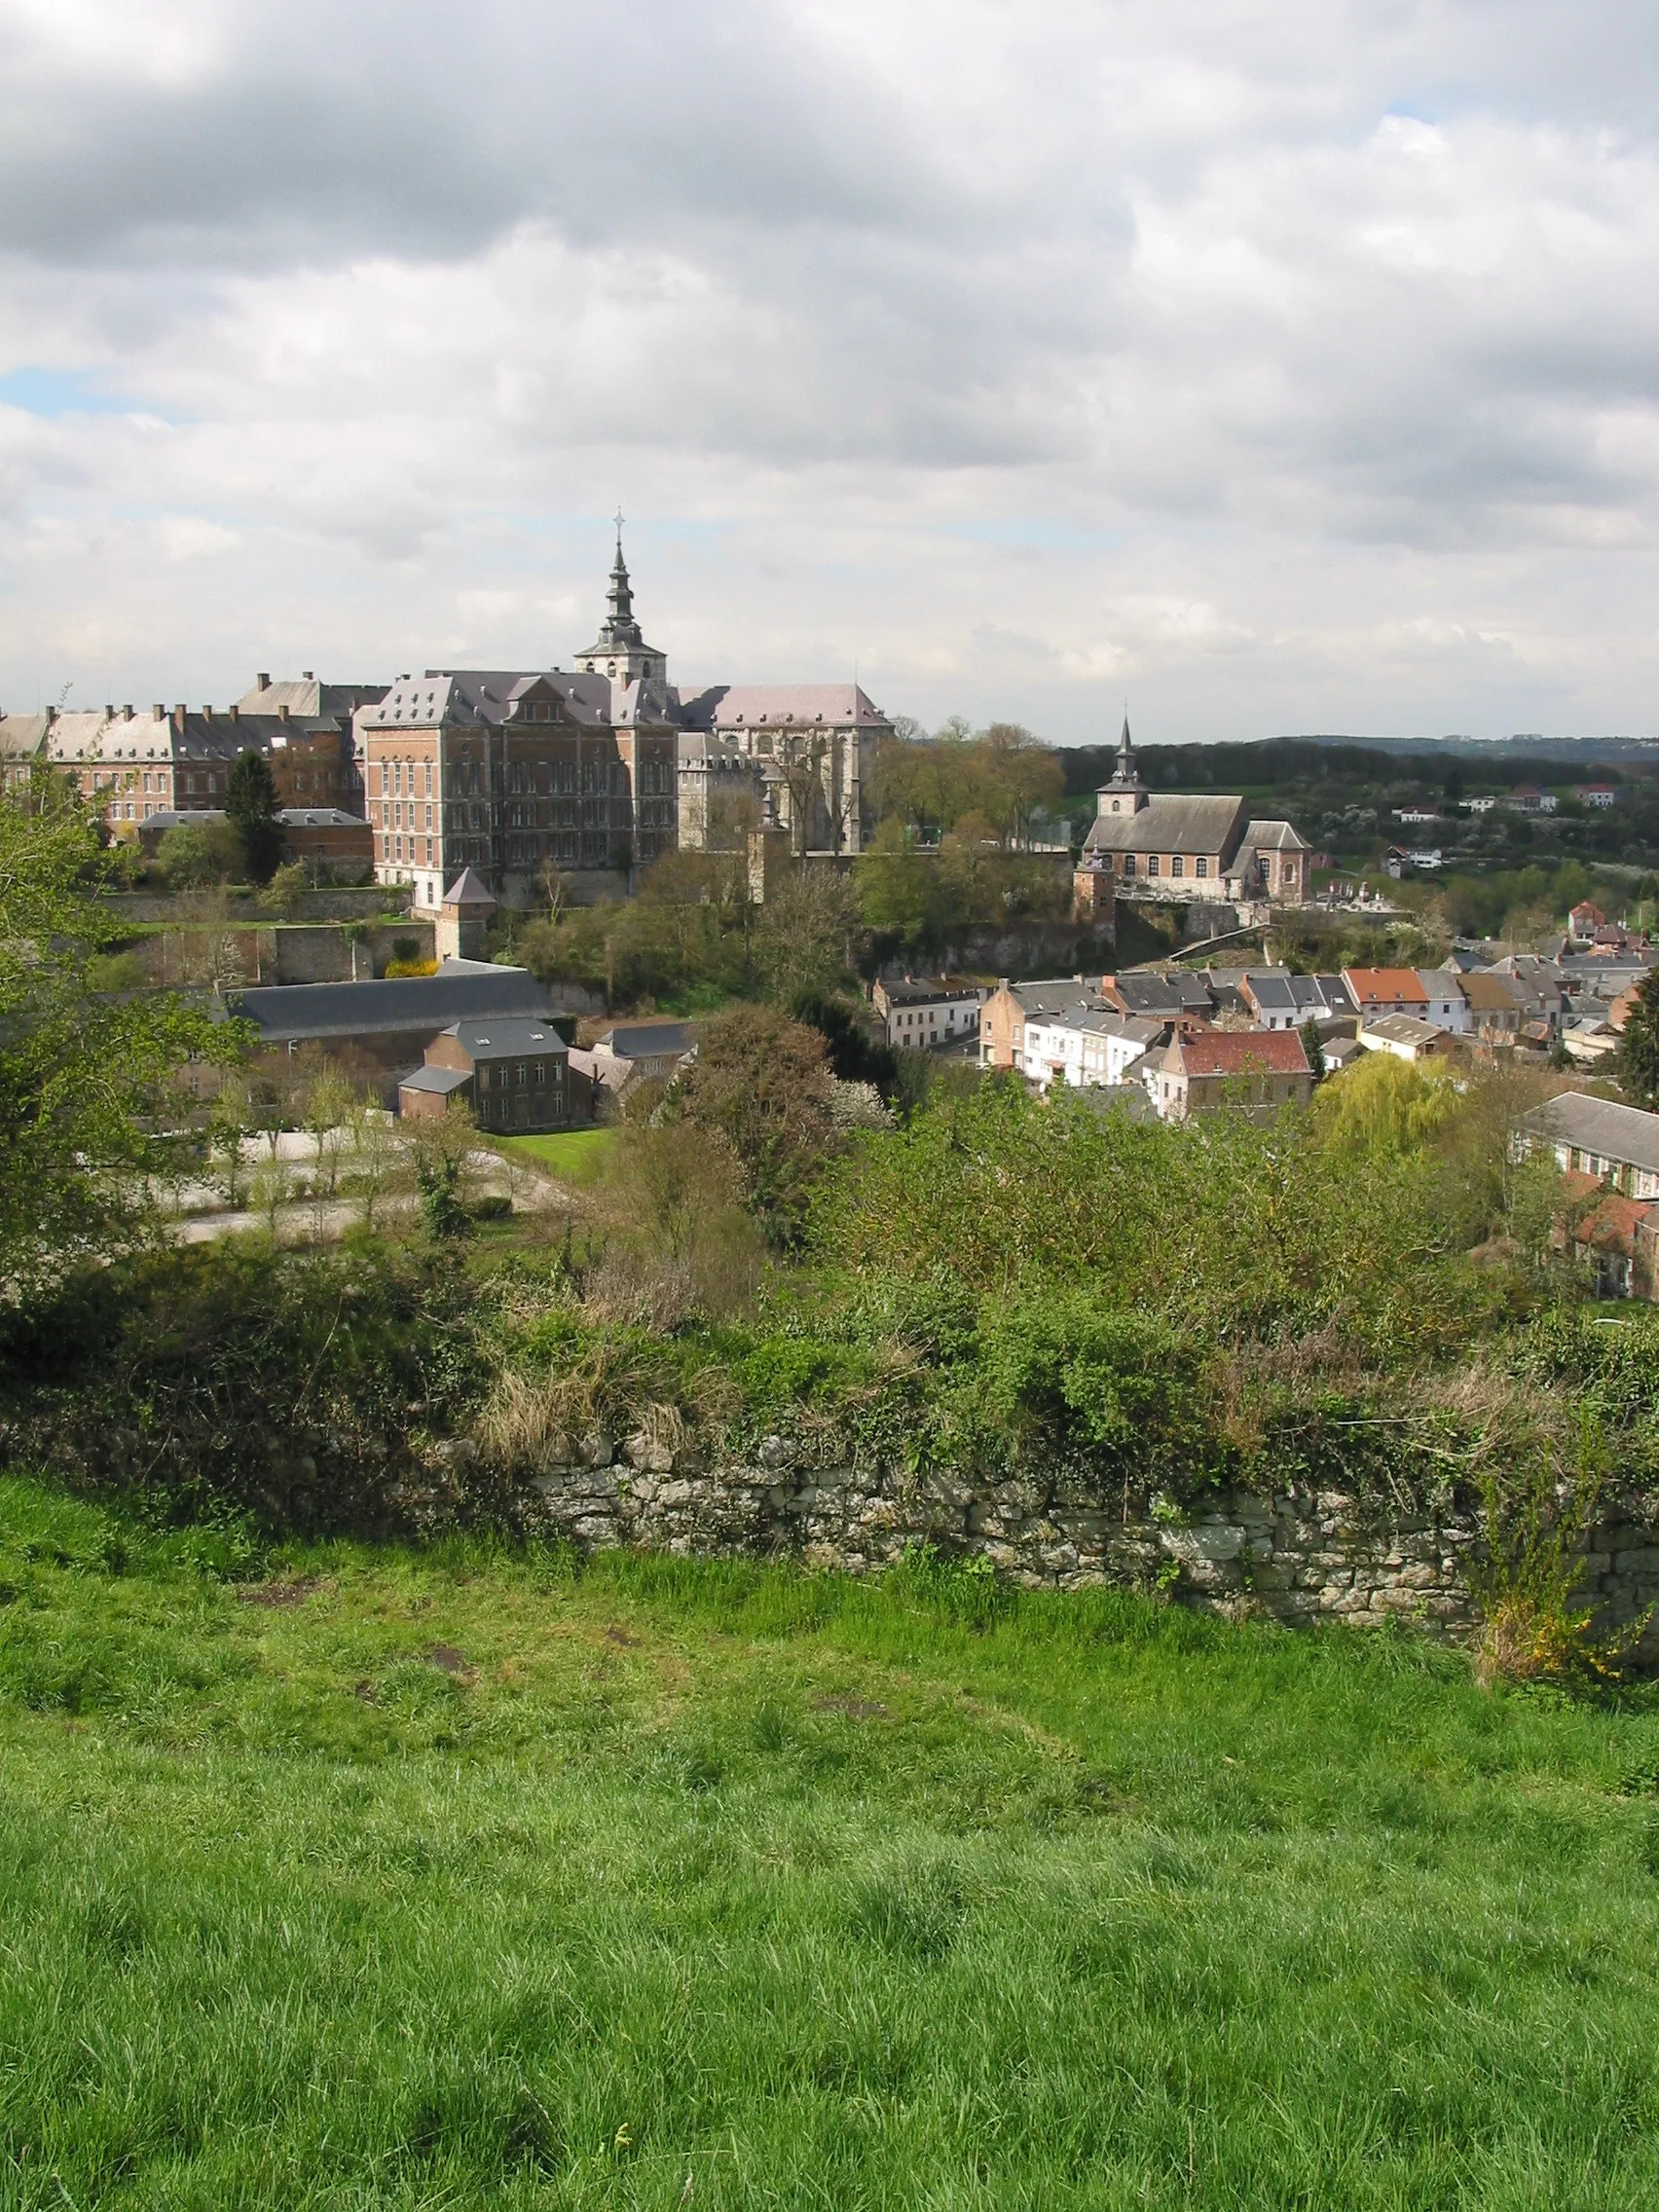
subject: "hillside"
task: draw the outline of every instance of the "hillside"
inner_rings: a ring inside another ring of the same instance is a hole
[[[444,2206],[1631,2206],[1659,2190],[1659,2002],[1650,1968],[1659,1930],[1659,1710],[1645,1691],[1604,1706],[1474,1686],[1463,1658],[1404,1639],[1236,1629],[1115,1594],[1027,1599],[920,1563],[865,1586],[777,1570],[452,1548],[257,1551],[237,1531],[162,1536],[39,1485],[0,1491],[0,1677],[7,1788],[0,1803],[0,1992],[4,2201],[17,2207]]]

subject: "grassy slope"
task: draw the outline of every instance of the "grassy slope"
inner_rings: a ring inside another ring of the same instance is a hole
[[[1624,2207],[1659,2196],[1659,1899],[1651,1778],[1659,1761],[1659,1711],[1478,1693],[1457,1659],[1404,1641],[1236,1630],[1103,1594],[985,1605],[974,1585],[900,1577],[878,1587],[662,1561],[609,1561],[573,1577],[555,1561],[339,1549],[288,1557],[282,1573],[319,1578],[296,1604],[259,1604],[202,1567],[206,1538],[148,1542],[93,1511],[16,1483],[0,1488],[0,2201],[9,2206],[798,2206]]]

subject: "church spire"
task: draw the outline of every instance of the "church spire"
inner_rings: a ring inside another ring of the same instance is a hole
[[[638,626],[634,619],[630,579],[622,549],[621,535],[622,517],[619,511],[616,517],[615,553],[608,594],[609,616],[608,631],[620,639],[626,637],[631,641],[639,636]]]
[[[1117,779],[1126,783],[1136,780],[1131,735],[1126,709],[1117,757]]]

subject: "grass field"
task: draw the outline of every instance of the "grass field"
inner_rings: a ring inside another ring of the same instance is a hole
[[[597,1173],[606,1151],[613,1139],[613,1129],[602,1126],[539,1134],[498,1137],[491,1140],[498,1148],[522,1156],[561,1180],[580,1184],[592,1179]]]
[[[258,1560],[208,1534],[155,1538],[48,1490],[0,1485],[0,2202],[9,2207],[835,2207],[1623,2208],[1659,2201],[1658,1709],[1477,1690],[1458,1657],[1408,1640],[1234,1628],[1108,1594],[1015,1600],[920,1565],[874,1585],[652,1559],[570,1565],[458,1546],[425,1554],[341,1547]]]

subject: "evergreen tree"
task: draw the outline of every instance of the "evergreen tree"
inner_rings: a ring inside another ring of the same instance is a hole
[[[240,837],[248,879],[261,885],[270,881],[281,858],[284,837],[277,818],[277,795],[270,766],[261,755],[247,749],[240,754],[230,771],[226,802],[227,819]]]
[[[1317,1022],[1314,1018],[1310,1018],[1303,1025],[1300,1033],[1308,1060],[1316,1084],[1323,1080],[1328,1071]]]
[[[1659,1109],[1659,969],[1650,970],[1638,990],[1623,1032],[1619,1053],[1619,1072],[1622,1086],[1634,1101],[1646,1109]]]

